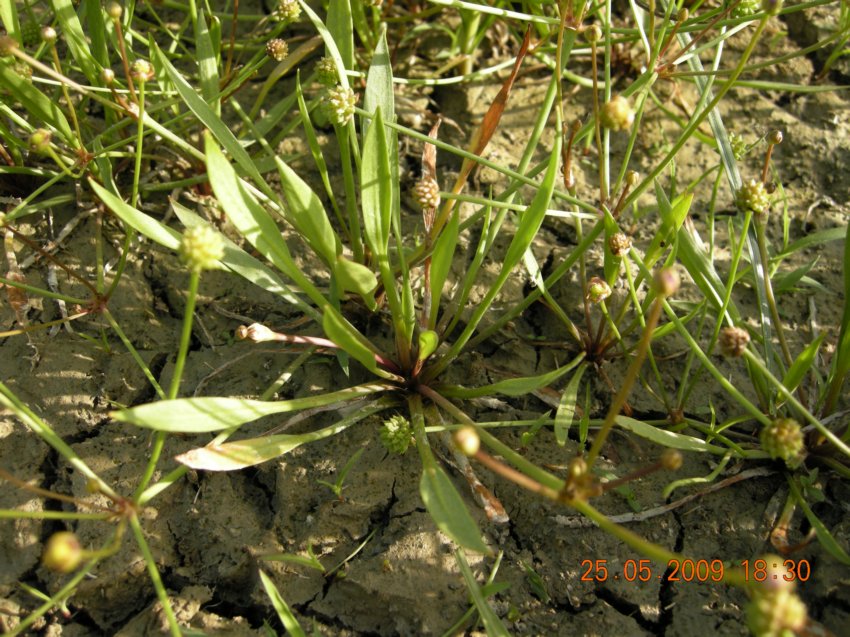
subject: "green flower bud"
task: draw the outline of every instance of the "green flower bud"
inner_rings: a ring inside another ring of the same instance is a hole
[[[773,145],[778,145],[782,143],[783,139],[783,134],[781,130],[772,130],[768,136],[768,142]]]
[[[624,97],[620,96],[616,96],[603,106],[600,113],[600,122],[603,127],[616,131],[628,130],[634,122],[635,114],[628,100]]]
[[[278,8],[275,14],[276,18],[280,21],[288,23],[294,22],[300,17],[301,11],[301,7],[298,0],[280,0]]]
[[[214,268],[216,264],[224,255],[224,244],[219,234],[209,226],[203,225],[198,225],[186,229],[183,235],[180,247],[180,256],[182,261],[188,265],[190,269],[199,271]]]
[[[48,25],[42,28],[40,34],[42,41],[49,44],[54,44],[58,36],[56,31],[53,27]]]
[[[682,467],[683,459],[681,452],[675,449],[669,448],[661,454],[660,462],[663,468],[670,471],[675,471]]]
[[[665,297],[673,296],[678,290],[680,286],[680,279],[678,274],[673,268],[663,268],[656,273],[655,278],[656,290],[659,295]]]
[[[383,445],[391,452],[402,456],[407,450],[410,444],[412,436],[411,426],[408,420],[400,415],[394,415],[383,423],[380,432],[380,439]]]
[[[807,622],[807,610],[805,605],[802,601],[793,591],[786,589],[781,589],[776,591],[758,592],[749,603],[746,610],[748,627],[756,637],[785,637],[789,635],[798,634],[805,626]]]
[[[332,86],[337,84],[338,80],[338,75],[335,63],[331,57],[322,57],[316,65],[317,82],[327,86]]]
[[[601,39],[603,34],[601,28],[595,23],[590,25],[586,28],[584,32],[584,36],[586,41],[592,43],[597,42]]]
[[[592,303],[596,304],[600,303],[612,295],[612,290],[609,284],[603,279],[599,277],[593,277],[588,281],[586,299]]]
[[[123,11],[122,6],[117,2],[112,1],[107,6],[107,13],[113,20],[117,20],[121,18]]]
[[[438,207],[441,202],[439,185],[433,177],[429,176],[425,176],[416,183],[413,189],[414,197],[418,204],[424,209],[432,209]]]
[[[289,51],[287,42],[284,40],[276,37],[275,39],[269,40],[266,45],[266,54],[271,58],[279,62],[284,60],[287,56]]]
[[[109,68],[103,68],[100,73],[100,78],[105,86],[111,86],[115,79],[115,74],[113,70]]]
[[[42,558],[42,563],[46,568],[63,573],[68,573],[77,568],[83,559],[83,550],[76,536],[70,532],[65,531],[55,533],[48,539]]]
[[[51,131],[42,128],[38,128],[29,136],[28,145],[31,151],[40,154],[45,154],[49,151],[52,135]]]
[[[474,427],[470,426],[464,426],[456,431],[453,436],[454,443],[461,453],[468,457],[474,456],[480,448],[480,438]]]
[[[726,327],[721,330],[719,337],[719,346],[724,356],[733,357],[740,357],[746,349],[750,339],[749,333],[745,329],[737,327]]]
[[[354,110],[357,99],[355,93],[350,89],[340,85],[328,90],[325,106],[329,120],[334,124],[341,126],[347,125],[354,113]]]
[[[130,71],[130,75],[133,80],[140,83],[148,82],[154,78],[155,74],[154,67],[148,61],[139,59],[132,64]]]
[[[778,418],[761,430],[760,441],[762,448],[771,458],[784,460],[788,468],[795,468],[803,461],[806,452],[804,436],[800,425],[796,420],[789,418]]]
[[[755,179],[751,179],[748,183],[743,185],[736,193],[736,205],[741,212],[751,211],[758,215],[766,213],[769,209],[770,205],[770,198],[763,183]]]

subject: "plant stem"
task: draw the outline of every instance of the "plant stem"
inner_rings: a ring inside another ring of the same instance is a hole
[[[181,637],[182,633],[171,605],[168,595],[161,578],[155,560],[145,539],[143,530],[137,517],[134,515],[129,519],[132,530],[147,567],[148,573],[162,607],[162,610],[165,614],[172,637]]]

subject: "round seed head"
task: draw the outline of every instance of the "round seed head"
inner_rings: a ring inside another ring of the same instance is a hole
[[[682,467],[683,459],[681,452],[675,449],[671,449],[667,448],[661,455],[660,462],[663,468],[670,471],[675,471]]]
[[[415,199],[420,206],[424,209],[432,209],[438,207],[441,200],[439,186],[435,179],[430,176],[425,176],[416,183],[413,189]]]
[[[2,35],[0,38],[0,57],[4,57],[12,55],[13,51],[19,48],[19,44],[17,40],[10,36],[6,35]]]
[[[56,30],[51,26],[46,26],[41,29],[41,38],[45,43],[52,44],[55,42],[58,36]]]
[[[620,96],[616,96],[603,106],[600,113],[600,122],[603,127],[616,131],[628,130],[634,122],[635,114],[628,100],[624,97]]]
[[[383,423],[379,434],[382,444],[391,452],[399,455],[403,455],[409,447],[411,441],[412,433],[411,425],[407,419],[400,415],[394,415]]]
[[[100,78],[105,86],[111,86],[115,79],[115,74],[113,70],[109,68],[103,68],[100,73]]]
[[[673,296],[678,290],[680,286],[680,279],[678,274],[673,268],[663,268],[656,273],[655,278],[656,288],[657,292],[660,296],[667,297]]]
[[[280,0],[276,15],[277,19],[283,22],[290,23],[296,21],[300,17],[301,11],[301,7],[298,0]]]
[[[452,437],[456,446],[465,456],[470,457],[474,456],[480,448],[480,438],[474,427],[470,426],[464,426],[456,431]]]
[[[154,78],[155,74],[154,67],[148,61],[140,59],[135,61],[131,66],[130,75],[134,81],[141,83],[149,82]]]
[[[287,57],[289,51],[287,42],[284,40],[276,37],[275,39],[269,40],[266,45],[266,54],[271,58],[279,62],[283,60]]]
[[[781,144],[783,140],[783,135],[782,131],[778,130],[773,130],[769,135],[768,140],[770,144],[777,145]]]
[[[758,592],[747,606],[747,623],[752,633],[758,637],[785,637],[786,635],[797,634],[804,628],[807,622],[807,610],[805,605],[802,601],[793,591],[786,589],[781,589],[776,591]]]
[[[588,281],[586,299],[592,303],[596,304],[600,303],[612,295],[612,290],[609,284],[603,279],[599,277],[593,277]]]
[[[598,42],[602,37],[602,31],[598,24],[594,23],[586,28],[584,34],[587,41],[591,43]]]
[[[322,57],[316,65],[316,73],[318,82],[327,86],[334,86],[338,81],[338,76],[336,66],[332,58],[328,57]]]
[[[612,235],[609,239],[608,246],[613,256],[620,258],[627,254],[632,245],[631,238],[621,232],[619,232]]]
[[[339,85],[328,90],[325,105],[328,117],[331,122],[337,125],[342,126],[346,125],[351,119],[353,115],[356,102],[356,95],[352,89]]]
[[[55,533],[48,539],[42,558],[42,564],[49,569],[63,573],[71,572],[78,567],[83,558],[83,550],[76,536],[70,532],[65,531]]]
[[[123,11],[123,7],[117,2],[110,2],[107,6],[107,13],[113,20],[117,20],[121,18]]]
[[[224,246],[220,235],[210,227],[205,225],[198,225],[186,229],[183,235],[180,247],[180,256],[182,261],[188,265],[190,269],[199,271],[215,267],[217,262],[224,256]]]
[[[639,173],[632,170],[628,170],[625,176],[625,181],[627,185],[631,188],[635,187],[639,183],[640,177]]]
[[[39,128],[34,131],[30,136],[28,142],[29,149],[33,152],[40,154],[45,154],[49,151],[52,136],[52,132],[47,129]]]
[[[805,456],[805,441],[801,426],[796,420],[789,418],[780,418],[775,420],[769,425],[763,428],[760,435],[760,441],[762,448],[771,458],[784,460],[788,467],[795,468],[800,464]]]
[[[746,349],[750,339],[749,333],[745,329],[738,327],[726,327],[721,330],[719,338],[719,343],[721,351],[725,356],[732,357],[740,357]]]
[[[770,198],[763,183],[755,179],[751,179],[748,183],[744,184],[736,193],[736,205],[739,210],[743,212],[750,211],[758,215],[766,213],[769,209],[770,205]]]
[[[25,47],[33,47],[37,45],[41,37],[41,31],[40,24],[35,21],[30,21],[25,23],[21,27],[21,38],[22,42]]]

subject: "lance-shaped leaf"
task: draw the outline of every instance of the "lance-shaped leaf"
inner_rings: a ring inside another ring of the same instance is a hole
[[[112,212],[130,226],[142,234],[163,246],[176,251],[180,248],[181,237],[180,233],[173,229],[166,226],[159,221],[130,205],[98,183],[90,178],[89,184],[96,194]]]
[[[196,470],[219,471],[231,471],[257,465],[285,454],[302,445],[320,440],[337,434],[369,416],[388,408],[392,403],[382,399],[360,409],[351,415],[328,427],[312,432],[294,435],[288,434],[276,435],[210,445],[194,449],[175,457],[179,462]]]
[[[328,266],[332,268],[341,252],[341,244],[329,221],[327,214],[319,198],[305,181],[277,156],[275,159],[281,181],[282,189],[288,205],[284,214]]]
[[[455,556],[474,605],[478,612],[485,629],[487,637],[509,637],[510,634],[498,616],[488,603],[482,590],[478,585],[472,572],[464,556],[462,551],[458,549],[455,553]]]
[[[333,59],[338,71],[338,80],[341,86],[348,89],[349,85],[345,70],[353,68],[353,61],[347,64],[346,62],[349,58],[353,60],[353,54],[349,55],[347,45],[347,41],[340,41],[340,46],[338,47],[334,35],[330,32],[321,19],[309,5],[305,0],[298,0],[303,10],[311,21],[321,37],[326,47],[327,54]],[[344,58],[342,51],[345,51]]]
[[[130,423],[142,427],[172,433],[200,433],[218,431],[233,428],[269,415],[297,411],[352,400],[358,397],[386,390],[387,384],[372,383],[352,387],[342,390],[318,395],[273,402],[246,399],[219,397],[202,397],[159,401],[111,413],[111,417],[118,421]]]
[[[50,99],[30,82],[14,71],[10,64],[0,64],[0,87],[5,88],[24,108],[32,117],[35,123],[43,122],[57,130],[66,143],[76,148],[79,144],[59,104]]]
[[[783,378],[782,382],[788,391],[793,392],[799,385],[813,364],[817,355],[819,348],[826,335],[822,334],[817,338],[804,349],[789,368]]]
[[[70,0],[51,0],[55,15],[60,27],[69,50],[74,59],[79,65],[89,82],[93,84],[98,84],[98,67],[92,55],[91,50],[74,7]]]
[[[323,322],[323,329],[328,338],[350,355],[357,360],[373,373],[384,378],[395,380],[401,380],[398,376],[378,366],[378,360],[389,362],[384,355],[377,350],[353,325],[334,308],[328,304],[324,307]]]
[[[364,140],[361,167],[361,196],[365,237],[370,249],[378,258],[387,254],[391,216],[392,196],[390,185],[391,178],[386,134],[381,111],[377,110],[374,116],[374,125],[369,127]]]
[[[721,455],[727,451],[726,449],[710,444],[701,439],[673,432],[621,415],[616,417],[616,423],[623,428],[660,445],[670,448],[696,452],[710,452]]]
[[[449,387],[441,388],[440,393],[447,397],[467,399],[490,395],[497,393],[509,396],[523,396],[549,385],[576,367],[584,358],[585,354],[581,353],[568,364],[550,372],[534,376],[514,378],[475,388]]]
[[[198,95],[152,40],[152,47],[160,64],[180,96],[188,107],[208,130],[207,134],[211,134],[227,151],[234,160],[254,181],[256,185],[268,192],[271,191],[253,161],[237,139],[229,127],[206,101]]]
[[[340,255],[335,262],[334,275],[338,284],[343,290],[353,292],[359,295],[373,312],[377,306],[374,295],[378,282],[374,273],[367,267],[362,264],[349,260]]]
[[[306,633],[303,630],[289,607],[269,576],[261,570],[259,572],[262,584],[264,589],[288,635],[292,637],[306,637]]]
[[[479,553],[490,554],[490,550],[481,538],[481,533],[462,499],[449,478],[441,468],[435,464],[431,467],[424,469],[420,482],[420,494],[428,512],[440,530],[462,547]]]
[[[557,443],[562,446],[565,444],[576,411],[577,393],[584,373],[587,368],[587,364],[582,364],[570,380],[561,397],[555,417],[554,424],[554,431]]]
[[[198,65],[201,90],[203,98],[212,108],[216,115],[220,115],[220,108],[218,62],[216,54],[217,45],[213,41],[210,29],[208,28],[206,16],[203,7],[199,7],[195,27],[196,55]]]

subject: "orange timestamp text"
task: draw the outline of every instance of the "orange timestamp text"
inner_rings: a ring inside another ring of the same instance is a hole
[[[653,570],[653,563],[647,559],[629,559],[624,561],[621,567],[610,566],[607,559],[581,560],[581,581],[594,582],[605,582],[611,580],[621,580],[631,582],[649,582],[655,580],[673,582],[720,582],[724,579],[726,564],[720,559],[707,560],[675,559],[669,560],[665,571]],[[805,582],[811,577],[811,565],[806,559],[767,562],[764,558],[754,560],[743,560],[737,563],[743,571],[745,580],[760,582],[782,579],[787,582]]]

